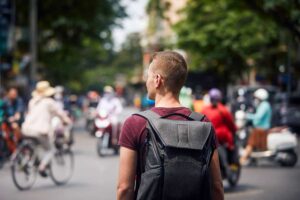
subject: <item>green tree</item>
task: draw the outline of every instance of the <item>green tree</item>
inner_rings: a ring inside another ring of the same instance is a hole
[[[263,17],[267,17],[271,19],[281,27],[289,31],[291,35],[299,40],[300,40],[300,1],[296,0],[291,1],[277,0],[244,0],[244,2],[250,9],[258,14]]]
[[[185,18],[174,27],[178,35],[178,46],[188,52],[192,68],[198,70],[213,70],[219,73],[225,82],[234,81],[245,72],[249,71],[251,67],[255,67],[261,74],[270,75],[275,71],[274,68],[279,62],[284,62],[286,55],[286,50],[287,38],[292,35],[298,38],[297,34],[299,19],[298,15],[300,11],[295,8],[291,9],[289,4],[284,2],[289,2],[291,1],[273,0],[256,1],[212,0],[204,0],[200,1],[194,0],[190,0],[184,10]],[[289,22],[293,24],[293,28],[285,25],[282,21],[278,21],[278,17],[285,15],[288,13],[290,17],[285,18],[285,23]],[[280,15],[275,17],[273,11],[275,10],[279,14],[281,9],[285,11]]]
[[[85,79],[85,84],[88,86],[92,85],[95,83],[99,82],[103,85],[108,84],[114,84],[116,76],[121,74],[127,77],[128,79],[136,74],[138,69],[142,69],[142,55],[143,57],[142,48],[140,42],[141,38],[139,33],[132,33],[127,36],[125,41],[122,45],[120,50],[111,54],[109,61],[111,62],[105,63],[105,66],[98,66],[97,68],[88,70],[84,73]]]
[[[82,89],[83,78],[82,73],[86,70],[94,68],[102,64],[108,63],[112,52],[113,42],[111,36],[111,31],[113,27],[117,25],[116,20],[126,16],[124,9],[121,5],[119,0],[95,0],[91,1],[71,0],[58,1],[48,0],[38,1],[38,39],[39,59],[44,73],[44,77],[56,84],[66,84],[74,89],[78,90]],[[16,8],[17,12],[16,21],[18,27],[28,27],[28,13],[29,7],[21,0],[16,0]],[[29,45],[25,43],[25,49]]]

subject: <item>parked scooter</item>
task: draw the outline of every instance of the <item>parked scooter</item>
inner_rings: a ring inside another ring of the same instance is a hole
[[[96,130],[95,135],[97,138],[97,152],[100,157],[102,157],[110,153],[108,152],[112,150],[113,150],[114,154],[118,154],[119,152],[119,147],[117,144],[117,142],[113,142],[112,129],[112,124],[106,112],[102,110],[101,112],[100,110],[95,119],[95,126]],[[120,128],[118,126],[118,134],[119,132]]]
[[[293,167],[297,162],[298,157],[296,149],[297,145],[297,138],[295,134],[291,132],[288,127],[282,128],[274,128],[269,131],[267,138],[267,151],[255,151],[251,153],[250,158],[251,164],[256,164],[259,159],[266,159],[278,163],[282,166]],[[240,110],[235,116],[237,121],[239,121],[236,126],[242,130],[245,126],[247,121],[245,112]]]

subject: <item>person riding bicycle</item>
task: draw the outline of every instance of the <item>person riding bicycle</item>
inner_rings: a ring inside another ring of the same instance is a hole
[[[47,176],[46,170],[47,166],[52,159],[54,147],[53,146],[53,131],[51,125],[51,121],[54,116],[60,117],[64,123],[70,124],[71,122],[70,118],[66,115],[64,111],[60,108],[52,97],[55,93],[55,89],[51,87],[48,81],[41,81],[36,84],[36,89],[32,93],[32,98],[29,103],[28,108],[28,112],[24,122],[22,126],[22,134],[25,136],[35,138],[37,139],[39,143],[46,152],[39,166],[39,171],[42,176]]]
[[[211,104],[205,107],[204,108],[202,112],[212,123],[213,124],[215,129],[218,142],[222,145],[225,145],[228,150],[233,150],[234,148],[234,140],[233,136],[237,130],[232,115],[228,110],[221,102],[222,98],[222,94],[220,90],[215,88],[214,88],[209,91],[209,95],[211,103]]]
[[[117,97],[116,96],[114,90],[111,86],[105,86],[104,89],[104,94],[102,98],[101,98],[97,107],[97,112],[105,111],[107,113],[110,120],[112,124],[112,143],[115,144],[117,143],[118,137],[118,124],[119,122],[118,115],[122,112],[123,108],[122,104],[119,98]]]

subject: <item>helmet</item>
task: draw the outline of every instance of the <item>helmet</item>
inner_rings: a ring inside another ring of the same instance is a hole
[[[209,91],[209,96],[211,101],[221,101],[222,99],[222,94],[220,90],[216,88],[214,88]]]
[[[269,96],[268,91],[262,88],[259,89],[254,92],[254,97],[258,99],[264,101],[262,100],[267,100]]]

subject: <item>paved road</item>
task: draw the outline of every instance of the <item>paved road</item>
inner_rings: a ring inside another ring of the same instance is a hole
[[[96,141],[79,127],[76,133],[76,143],[74,147],[75,159],[76,159],[74,175],[68,184],[64,186],[55,186],[50,179],[46,179],[38,177],[37,181],[31,190],[22,192],[18,191],[13,184],[11,178],[8,164],[4,165],[4,169],[0,170],[0,200],[34,200],[38,199],[49,200],[111,200],[115,199],[115,192],[118,169],[118,157],[114,156],[103,158],[99,158],[96,153]],[[300,200],[300,163],[298,162],[297,166],[293,168],[283,168],[268,164],[254,168],[244,168],[242,174],[240,184],[234,189],[228,188],[227,183],[224,183],[225,189],[225,199],[232,200],[240,199],[247,200],[275,200],[279,199],[292,200]],[[133,111],[131,110],[126,115]]]

